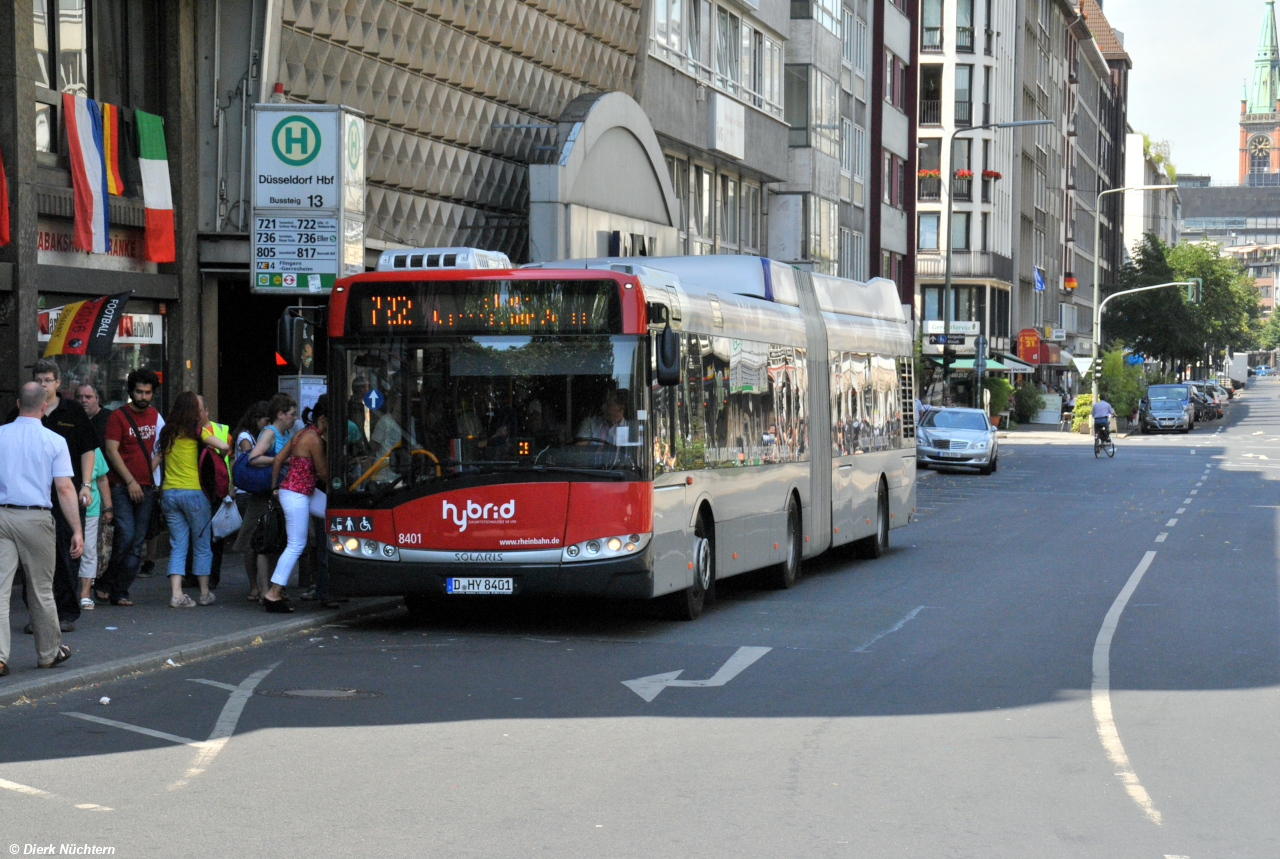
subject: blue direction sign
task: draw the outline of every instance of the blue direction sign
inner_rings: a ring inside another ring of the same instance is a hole
[[[376,389],[371,389],[363,396],[363,402],[366,407],[372,410],[378,410],[385,401],[385,397]]]

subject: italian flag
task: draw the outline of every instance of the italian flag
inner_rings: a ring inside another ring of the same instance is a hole
[[[138,139],[139,163],[142,181],[145,212],[144,256],[149,262],[171,262],[175,259],[174,219],[163,118],[135,109],[135,122]]]

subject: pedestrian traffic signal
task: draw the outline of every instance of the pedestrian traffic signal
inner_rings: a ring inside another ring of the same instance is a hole
[[[943,348],[942,357],[942,364],[945,369],[949,369],[952,364],[956,361],[957,354],[955,349],[948,346]]]
[[[1194,304],[1198,304],[1202,301],[1203,280],[1200,278],[1189,278],[1188,293],[1188,302]]]

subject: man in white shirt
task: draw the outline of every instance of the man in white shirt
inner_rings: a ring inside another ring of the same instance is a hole
[[[1109,418],[1116,414],[1110,403],[1100,397],[1098,401],[1093,404],[1091,412],[1094,422],[1095,428],[1095,432],[1100,429],[1106,431],[1109,435]]]
[[[586,418],[579,427],[575,435],[575,443],[581,445],[618,445],[626,441],[626,398],[622,391],[613,390],[606,394],[600,414]]]
[[[40,423],[46,408],[46,394],[38,381],[23,385],[18,401],[19,416],[12,422],[0,427],[0,611],[0,676],[9,675],[10,645],[9,605],[14,575],[20,561],[26,573],[29,591],[28,598],[39,668],[53,668],[71,656],[70,648],[61,644],[61,634],[53,590],[56,536],[51,507],[51,487],[56,487],[59,506],[72,531],[69,550],[72,558],[79,558],[84,548],[78,501],[72,479],[75,473],[66,440]]]

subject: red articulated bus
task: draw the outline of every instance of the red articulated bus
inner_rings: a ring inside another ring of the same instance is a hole
[[[892,282],[858,283],[813,275],[758,257],[661,258],[578,260],[513,269],[500,254],[456,248],[388,251],[377,271],[337,281],[330,302],[330,466],[327,524],[330,571],[335,591],[354,595],[403,594],[411,610],[425,611],[438,599],[475,595],[576,594],[645,599],[663,596],[675,616],[695,619],[719,579],[760,568],[779,587],[795,583],[802,558],[856,540],[877,557],[887,545],[890,528],[906,525],[914,512],[915,456],[910,392],[911,335]]]

